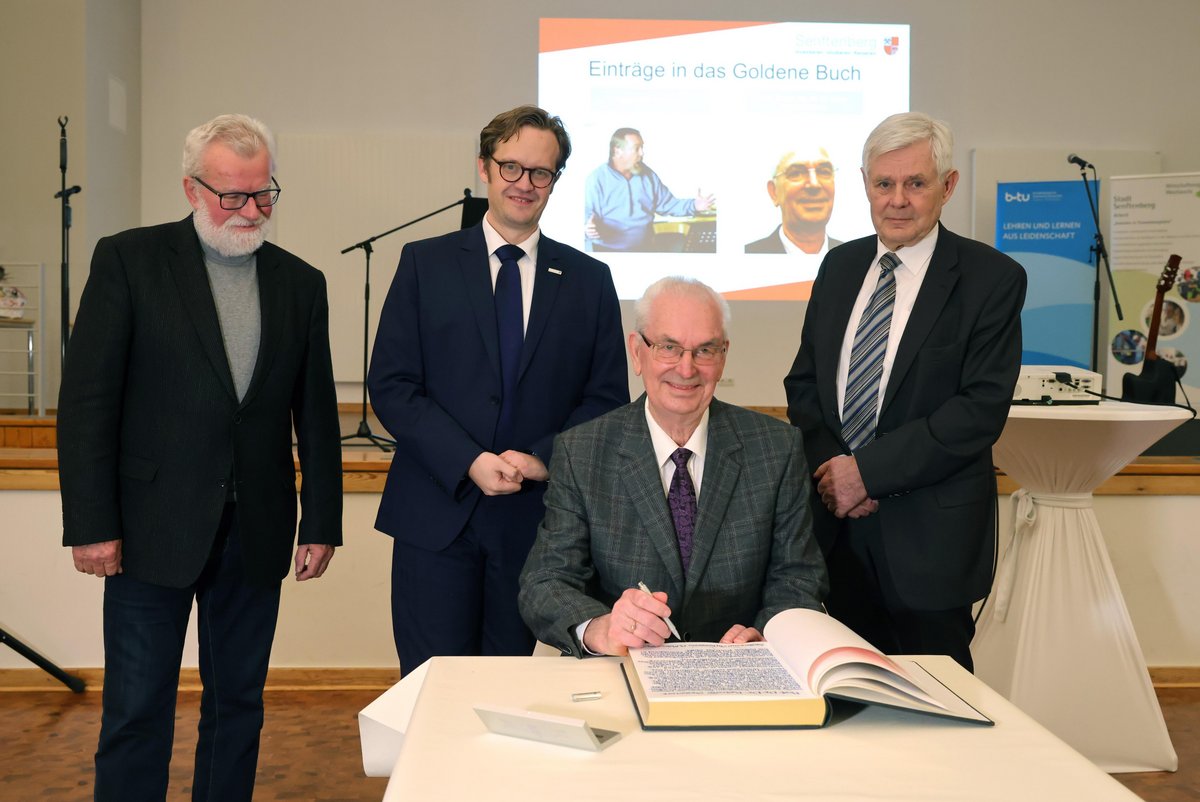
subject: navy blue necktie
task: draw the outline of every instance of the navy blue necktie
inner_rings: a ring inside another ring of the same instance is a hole
[[[498,248],[495,252],[501,263],[496,282],[494,299],[497,323],[502,389],[499,418],[493,447],[496,454],[513,447],[513,425],[516,403],[516,390],[524,333],[523,308],[520,271],[517,261],[526,254],[518,246],[507,244]]]

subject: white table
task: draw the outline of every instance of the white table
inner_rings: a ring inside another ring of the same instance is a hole
[[[916,657],[927,669],[996,722],[994,728],[965,724],[876,707],[838,715],[827,728],[815,730],[641,731],[616,659],[548,657],[438,657],[429,661],[410,722],[405,720],[399,696],[411,697],[419,683],[407,678],[378,701],[392,695],[390,714],[376,703],[364,710],[404,734],[384,800],[678,800],[765,800],[811,798],[825,800],[1055,800],[1137,800],[1136,796],[945,656]],[[597,753],[490,734],[472,710],[480,703],[586,719],[593,726],[622,732],[619,740]],[[601,690],[599,701],[572,703],[572,692]],[[373,731],[363,730],[364,754],[372,750]]]
[[[1092,491],[1161,437],[1191,416],[1185,409],[1107,402],[1086,406],[1014,406],[993,452],[994,462],[1023,489],[1013,495],[1014,529],[971,646],[978,677],[1108,772],[1175,770],[1178,764],[1118,582],[1113,571],[1092,502]]]

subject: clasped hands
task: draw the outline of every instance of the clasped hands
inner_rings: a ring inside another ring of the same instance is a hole
[[[626,589],[613,605],[612,612],[592,619],[585,630],[583,638],[585,647],[594,654],[625,655],[630,648],[662,645],[671,634],[664,619],[671,615],[671,609],[667,604],[667,593],[660,591],[648,594],[635,587]],[[721,638],[720,643],[744,643],[764,640],[758,629],[735,624]]]
[[[878,510],[878,502],[869,497],[857,465],[855,457],[848,455],[839,455],[828,460],[817,468],[814,474],[818,493],[826,508],[838,518],[861,518],[874,513]]]
[[[548,471],[541,459],[534,455],[513,450],[509,450],[499,454],[483,451],[473,462],[468,471],[468,477],[488,496],[512,494],[519,491],[524,480],[541,481],[548,481]]]

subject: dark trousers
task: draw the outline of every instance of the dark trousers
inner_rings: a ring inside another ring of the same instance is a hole
[[[227,504],[211,556],[195,585],[183,588],[166,588],[118,574],[105,579],[104,610],[105,669],[100,740],[96,756],[95,800],[130,802],[166,799],[173,738],[176,696],[185,636],[193,600],[197,607],[200,674],[203,686],[192,799],[232,802],[252,799],[263,715],[263,691],[279,606],[280,587],[262,588],[246,584],[233,505]]]
[[[975,629],[970,605],[942,610],[923,610],[910,608],[901,600],[890,568],[885,561],[880,529],[876,521],[868,518],[840,521],[839,534],[825,553],[830,583],[830,593],[825,602],[827,611],[885,654],[947,654],[969,671],[973,671],[973,662],[969,648]]]
[[[531,655],[535,639],[518,612],[517,599],[520,575],[537,530],[526,515],[512,515],[515,499],[502,496],[482,498],[463,532],[446,548],[437,553],[394,541],[392,568],[392,626],[402,674],[406,675],[434,655]]]

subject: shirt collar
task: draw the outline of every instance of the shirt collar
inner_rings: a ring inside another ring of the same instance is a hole
[[[657,462],[661,469],[670,459],[672,454],[680,447],[665,431],[656,421],[650,411],[648,399],[645,406],[645,414]],[[706,452],[710,410],[706,408],[695,430],[687,441],[682,447],[686,448],[702,459]]]
[[[483,231],[489,256],[494,255],[497,249],[508,243],[493,227],[485,214],[482,220]],[[515,244],[523,250],[528,257],[536,263],[537,250],[540,239],[540,228],[535,230],[525,241]]]
[[[915,275],[919,276],[923,274],[929,263],[937,242],[940,223],[936,223],[928,234],[912,246],[903,246],[894,252],[901,262],[903,266]],[[890,250],[883,244],[881,240],[877,240],[877,254],[875,262],[877,264],[879,259]]]

